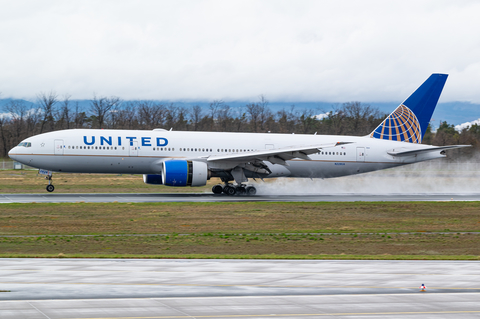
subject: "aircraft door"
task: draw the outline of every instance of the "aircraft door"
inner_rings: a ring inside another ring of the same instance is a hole
[[[356,161],[359,162],[365,162],[365,148],[363,147],[357,147],[356,150],[357,150],[356,157]]]
[[[57,155],[63,155],[64,153],[64,141],[62,140],[54,140],[54,145],[55,149],[54,154]]]
[[[133,141],[131,146],[130,147],[129,156],[138,156],[138,143],[137,141]]]
[[[265,149],[267,150],[274,149],[274,144],[265,144]]]

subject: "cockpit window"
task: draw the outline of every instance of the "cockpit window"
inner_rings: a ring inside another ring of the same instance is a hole
[[[17,146],[22,147],[31,147],[31,142],[22,142]]]

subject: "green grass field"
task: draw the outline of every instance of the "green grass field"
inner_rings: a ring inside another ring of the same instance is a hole
[[[0,257],[62,257],[193,258],[250,258],[367,259],[480,259],[480,208],[480,202],[431,202],[325,203],[277,203],[252,202],[246,203],[94,203],[54,204],[35,203],[27,204],[0,204]]]

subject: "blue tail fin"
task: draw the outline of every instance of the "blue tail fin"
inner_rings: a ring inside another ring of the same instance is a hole
[[[422,85],[393,112],[369,135],[373,138],[400,141],[414,143],[421,143],[439,98],[448,76],[447,74],[432,74]]]

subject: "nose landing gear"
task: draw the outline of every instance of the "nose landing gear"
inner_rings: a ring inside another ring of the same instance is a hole
[[[52,186],[52,176],[50,175],[45,177],[47,180],[48,178],[49,183],[46,187],[46,190],[49,192],[53,192],[55,188],[53,184]]]

